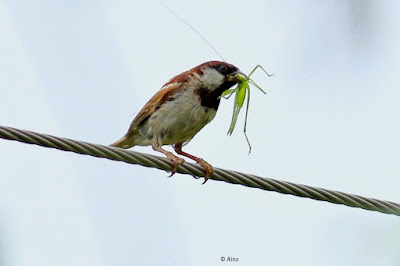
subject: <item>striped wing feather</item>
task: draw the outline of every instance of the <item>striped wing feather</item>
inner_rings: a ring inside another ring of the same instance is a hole
[[[173,83],[171,84],[165,85],[150,99],[136,116],[132,122],[129,129],[128,134],[133,131],[142,123],[149,119],[152,114],[158,109],[162,106],[162,104],[175,98],[176,94],[180,92],[183,88],[181,83]]]

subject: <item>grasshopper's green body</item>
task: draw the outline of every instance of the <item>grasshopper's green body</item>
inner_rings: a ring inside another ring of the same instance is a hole
[[[264,90],[259,87],[254,81],[249,78],[254,72],[257,68],[261,68],[268,76],[272,76],[263,69],[261,65],[257,65],[250,73],[247,77],[237,73],[236,78],[240,81],[235,89],[230,89],[225,91],[222,95],[228,98],[234,93],[236,93],[235,97],[234,108],[230,127],[227,134],[231,135],[232,134],[236,124],[238,116],[240,111],[243,106],[246,96],[248,93],[247,100],[246,113],[245,118],[244,133],[249,146],[249,154],[251,150],[251,146],[246,133],[247,118],[250,99],[250,88],[249,84],[253,85],[257,88],[263,93],[266,94]]]

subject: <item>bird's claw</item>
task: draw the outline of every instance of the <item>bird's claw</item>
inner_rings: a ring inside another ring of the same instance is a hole
[[[204,168],[205,175],[205,179],[203,183],[201,184],[205,184],[210,177],[214,174],[214,169],[211,165],[201,158],[195,158],[197,157],[193,158],[191,159],[193,159]],[[173,167],[173,168],[169,177],[173,176],[177,171],[179,166],[185,162],[185,160],[179,157],[178,157],[171,153],[167,153],[167,158],[172,161]],[[198,179],[199,178],[194,176],[194,178]]]
[[[171,177],[177,172],[179,165],[183,164],[185,161],[185,160],[176,156],[171,153],[170,153],[168,154],[167,155],[168,159],[170,159],[173,165],[173,170],[172,168],[171,175],[168,177]]]
[[[205,173],[205,179],[203,183],[201,184],[205,184],[211,175],[212,176],[214,174],[214,170],[212,166],[204,160],[200,158],[197,158],[199,159],[195,161],[200,164],[202,166],[203,166]]]

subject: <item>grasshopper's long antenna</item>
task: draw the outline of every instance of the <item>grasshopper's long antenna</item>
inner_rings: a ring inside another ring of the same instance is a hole
[[[226,61],[216,49],[205,39],[201,33],[197,31],[194,27],[185,20],[172,10],[166,5],[160,1],[158,1],[159,4],[165,8],[172,14],[179,19],[194,31],[198,36],[202,38],[205,43],[219,56],[222,60],[226,62]]]

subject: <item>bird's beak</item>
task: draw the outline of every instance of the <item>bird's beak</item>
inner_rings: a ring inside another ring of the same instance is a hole
[[[227,76],[227,81],[234,82],[236,83],[244,81],[248,79],[246,75],[239,70],[237,71],[236,71],[228,75]]]

